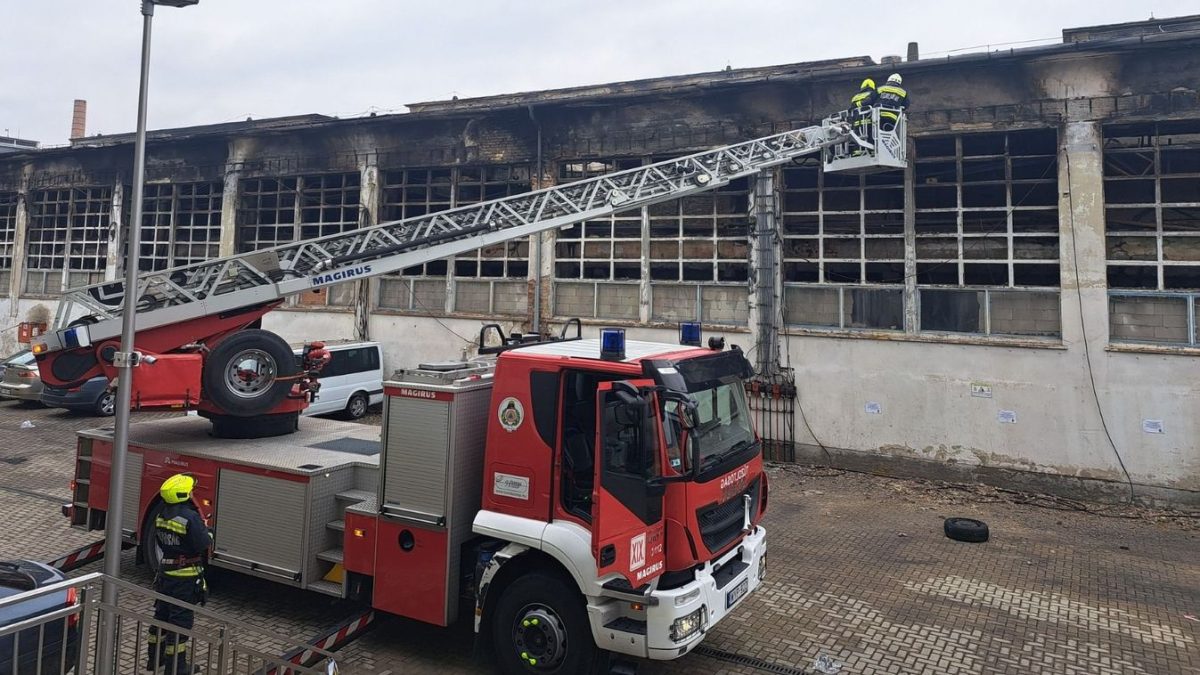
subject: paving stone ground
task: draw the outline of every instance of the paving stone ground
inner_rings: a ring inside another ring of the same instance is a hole
[[[746,657],[777,667],[770,670],[697,654],[669,663],[643,663],[639,673],[781,673],[780,666],[815,674],[814,659],[827,656],[845,674],[919,673],[984,675],[1046,673],[1089,675],[1175,673],[1200,675],[1200,523],[1195,519],[1126,519],[1023,505],[903,481],[793,467],[775,467],[771,472],[768,579],[764,588],[708,635],[704,644],[720,655]],[[18,557],[47,560],[101,536],[68,528],[58,506],[69,497],[74,431],[109,421],[6,402],[0,404],[0,559]],[[442,629],[390,618],[339,653],[343,673],[382,675],[405,673],[483,673],[489,669],[471,658],[471,632],[468,624]],[[349,604],[216,569],[210,608],[264,629],[296,637],[310,637],[354,612]],[[985,544],[960,544],[942,536],[942,518],[953,515],[980,518],[990,523],[993,539]],[[122,561],[126,578],[145,585],[149,580],[127,551]],[[265,651],[276,647],[270,639],[255,643]],[[26,418],[36,424],[34,429],[19,428]],[[77,573],[99,570],[97,563]]]

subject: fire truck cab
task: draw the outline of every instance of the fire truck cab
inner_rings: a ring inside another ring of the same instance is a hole
[[[157,558],[144,524],[157,508],[157,486],[168,476],[186,469],[198,477],[195,499],[214,529],[213,565],[369,604],[379,610],[443,626],[456,622],[461,608],[472,612],[478,636],[504,672],[585,673],[604,651],[651,659],[673,659],[688,652],[759,584],[765,571],[765,530],[758,525],[767,505],[767,482],[743,387],[751,367],[740,350],[624,341],[623,332],[605,330],[600,340],[564,339],[535,343],[504,337],[491,356],[470,362],[429,364],[398,372],[385,386],[384,424],[380,443],[369,440],[370,426],[304,418],[299,437],[212,440],[194,416],[131,425],[125,532],[152,565]],[[65,509],[73,524],[90,529],[103,528],[111,429],[80,432],[74,502]]]

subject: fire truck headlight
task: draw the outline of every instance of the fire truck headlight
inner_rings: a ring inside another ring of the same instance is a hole
[[[670,635],[671,639],[676,642],[680,642],[690,637],[703,628],[706,621],[706,607],[701,608],[683,617],[676,619],[671,626]]]
[[[758,576],[760,581],[765,578],[767,564],[765,554],[760,558],[758,572]]]

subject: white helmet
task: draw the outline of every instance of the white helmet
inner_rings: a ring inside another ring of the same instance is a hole
[[[901,85],[903,80],[899,73],[893,73],[888,77],[887,82],[892,83],[897,85]]]

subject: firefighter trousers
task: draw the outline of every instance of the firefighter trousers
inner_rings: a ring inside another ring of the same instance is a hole
[[[188,605],[177,604],[156,599],[154,616],[155,620],[189,631],[194,627],[194,612],[189,605],[202,604],[206,594],[206,583],[203,575],[184,577],[175,577],[162,573],[155,579],[154,590]],[[153,672],[161,672],[165,675],[192,675],[192,666],[189,651],[189,636],[185,633],[172,632],[168,629],[151,626],[147,636],[147,658],[146,669]]]

